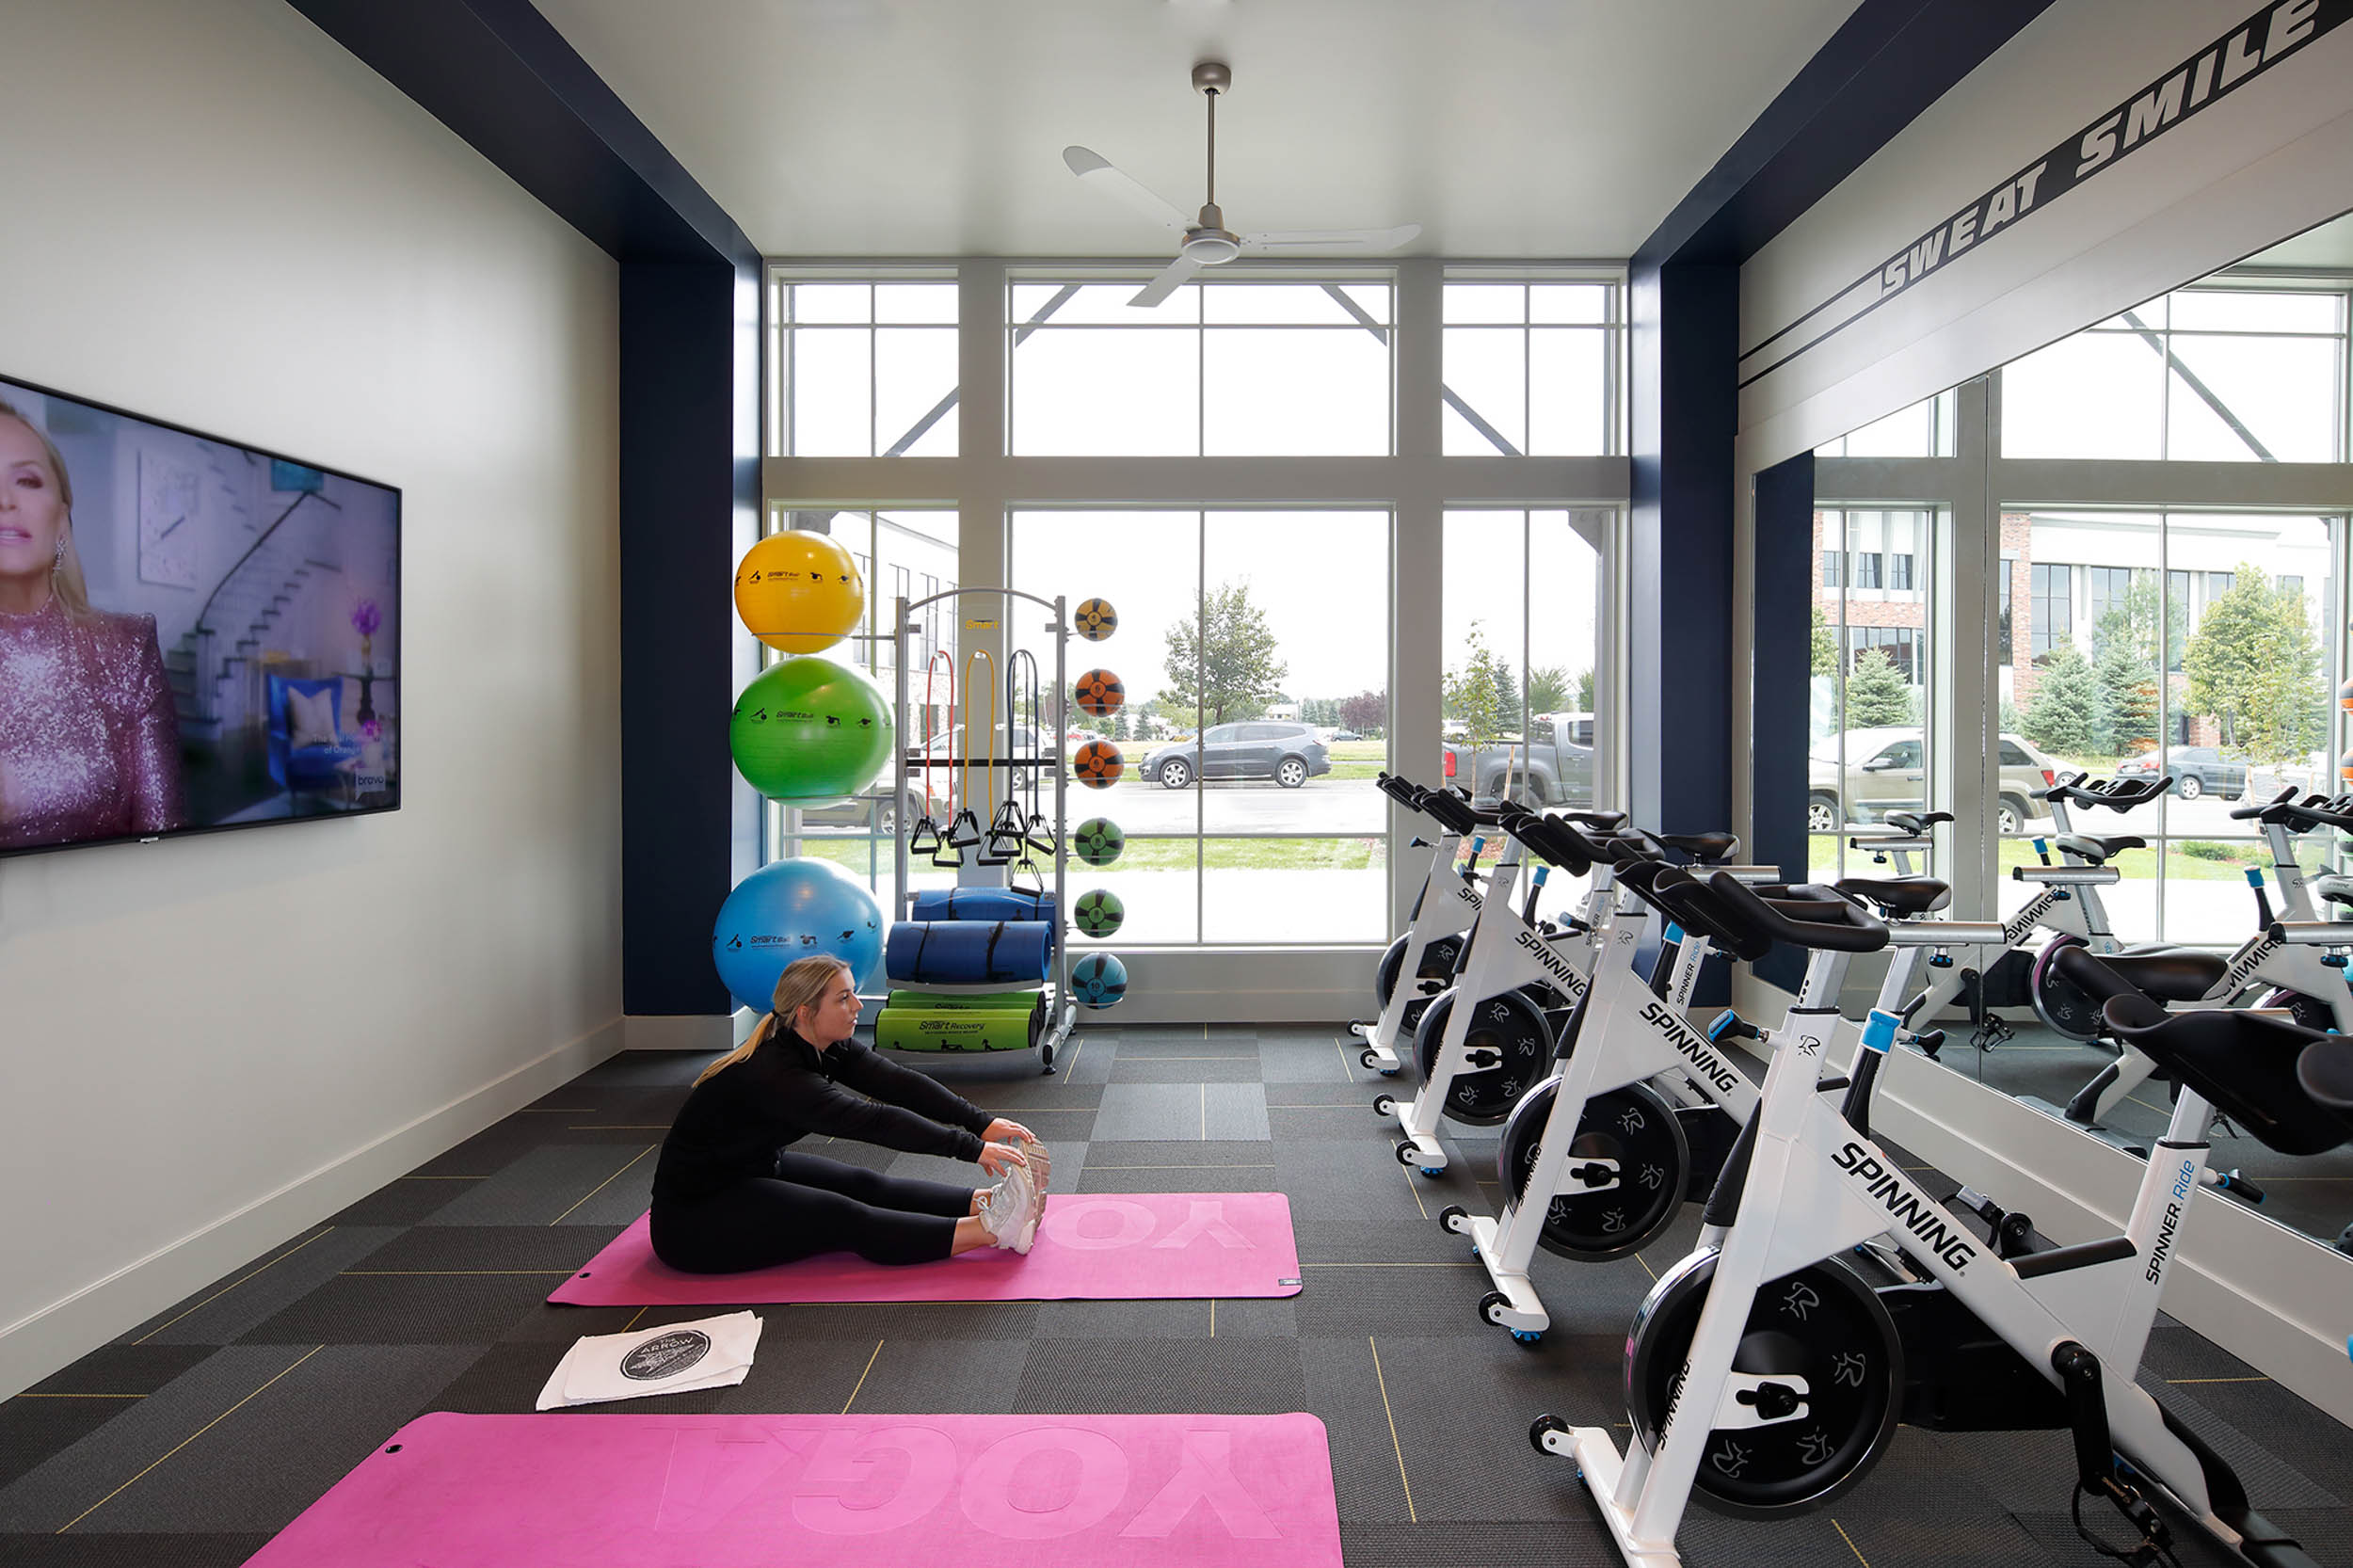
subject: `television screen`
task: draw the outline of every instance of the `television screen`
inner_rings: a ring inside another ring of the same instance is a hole
[[[17,382],[0,379],[0,855],[397,808],[400,794],[399,490]]]

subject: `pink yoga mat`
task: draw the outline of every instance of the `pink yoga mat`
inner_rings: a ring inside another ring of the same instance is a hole
[[[1278,1193],[1049,1195],[1032,1252],[1025,1256],[985,1247],[932,1265],[873,1265],[848,1254],[832,1254],[769,1270],[722,1275],[690,1274],[668,1269],[654,1256],[643,1216],[552,1293],[550,1302],[584,1305],[665,1305],[866,1302],[1283,1297],[1299,1293],[1302,1280],[1288,1196]]]
[[[864,1568],[912,1563],[1059,1568],[1116,1563],[1122,1568],[1340,1568],[1340,1543],[1325,1426],[1314,1416],[837,1416],[462,1415],[432,1413],[404,1426],[252,1559],[247,1568],[512,1568],[534,1564],[599,1564],[605,1568]]]

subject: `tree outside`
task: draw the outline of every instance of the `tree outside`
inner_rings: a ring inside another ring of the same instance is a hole
[[[1817,603],[1812,611],[1811,648],[1811,675],[1818,677],[1838,674],[1838,642],[1829,626],[1824,612]]]
[[[1516,727],[1520,712],[1515,704],[1506,714],[1502,696],[1509,670],[1488,647],[1480,622],[1474,621],[1464,638],[1465,653],[1463,662],[1447,669],[1442,688],[1444,717],[1464,727],[1468,742],[1476,750],[1496,744],[1506,731],[1506,724]]]
[[[2032,697],[2020,719],[2025,733],[2034,744],[2063,757],[2081,757],[2097,750],[2105,724],[2100,683],[2090,664],[2072,642],[2065,642],[2049,654],[2039,674]]]
[[[1856,728],[1908,725],[1917,721],[1911,684],[1882,648],[1867,648],[1858,656],[1847,683],[1849,725]]]
[[[1590,713],[1598,712],[1595,700],[1596,682],[1594,671],[1590,667],[1578,672],[1576,680],[1576,711]]]
[[[1190,721],[1196,708],[1202,722],[1211,725],[1255,716],[1278,698],[1288,664],[1278,656],[1276,639],[1260,610],[1251,603],[1247,580],[1227,583],[1201,596],[1198,622],[1178,622],[1167,629],[1163,676],[1168,683],[1156,700],[1162,713],[1174,717],[1172,704],[1180,704]]]
[[[1374,692],[1369,690],[1339,701],[1340,721],[1343,727],[1368,737],[1379,735],[1385,728],[1387,715],[1387,697],[1385,692]]]
[[[2188,706],[2216,718],[2224,745],[2258,763],[2289,762],[2324,744],[2328,698],[2321,674],[2321,649],[2308,619],[2301,591],[2281,588],[2251,564],[2241,562],[2229,591],[2208,605],[2196,634],[2189,639],[2183,660]]]
[[[1574,706],[1571,682],[1565,671],[1559,667],[1531,667],[1527,674],[1526,692],[1528,711],[1531,712],[1553,712],[1571,710]],[[1590,705],[1576,711],[1592,712]]]

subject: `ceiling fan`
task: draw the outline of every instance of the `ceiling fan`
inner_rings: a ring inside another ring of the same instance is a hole
[[[1196,221],[1086,147],[1074,145],[1064,149],[1063,161],[1082,183],[1102,191],[1180,237],[1178,256],[1128,302],[1132,307],[1154,308],[1203,268],[1225,263],[1243,253],[1260,254],[1293,249],[1357,249],[1371,252],[1389,251],[1412,241],[1421,231],[1417,223],[1379,230],[1238,233],[1227,230],[1214,196],[1215,105],[1218,97],[1230,89],[1231,72],[1225,62],[1204,61],[1192,68],[1192,83],[1208,100],[1208,191]]]

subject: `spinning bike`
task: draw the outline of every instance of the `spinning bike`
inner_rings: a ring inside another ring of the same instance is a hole
[[[1463,839],[1493,818],[1475,810],[1466,797],[1449,789],[1429,790],[1385,772],[1378,776],[1377,787],[1401,805],[1433,818],[1441,831],[1433,845],[1417,836],[1411,845],[1434,850],[1428,871],[1412,906],[1407,930],[1389,944],[1376,967],[1375,992],[1381,1012],[1374,1021],[1352,1020],[1347,1027],[1367,1043],[1360,1054],[1360,1064],[1390,1077],[1400,1070],[1399,1046],[1410,1040],[1420,1016],[1455,970],[1465,940],[1484,904],[1478,867],[1485,840],[1474,836],[1468,862],[1458,866],[1455,858]]]
[[[2167,1528],[2147,1499],[2154,1492],[2246,1561],[2267,1568],[2313,1568],[2297,1543],[2248,1507],[2243,1485],[2208,1446],[2134,1382],[2161,1292],[2199,1192],[2214,1107],[2266,1128],[2288,1150],[2343,1129],[2296,1086],[2297,1057],[2324,1037],[2256,1013],[2168,1014],[2141,997],[2108,1002],[2108,1022],[2183,1083],[2162,1156],[2149,1163],[2125,1234],[2073,1246],[2033,1249],[2031,1236],[1990,1220],[1990,1240],[1918,1187],[1867,1134],[1871,1090],[1898,1020],[1875,1010],[1841,1110],[1817,1092],[1848,962],[1888,942],[1883,922],[1826,888],[1792,888],[1792,900],[1764,900],[1728,877],[1710,879],[1722,920],[1744,925],[1749,950],[1778,940],[1809,950],[1806,981],[1785,1022],[1767,1035],[1773,1053],[1758,1109],[1707,1206],[1701,1248],[1659,1280],[1627,1337],[1626,1382],[1633,1435],[1623,1456],[1609,1432],[1540,1416],[1529,1433],[1539,1449],[1575,1459],[1625,1561],[1648,1568],[1679,1563],[1673,1537],[1691,1496],[1744,1517],[1771,1517],[1814,1507],[1857,1482],[1884,1450],[1897,1420],[1942,1430],[2072,1430],[2076,1510],[2087,1493],[2114,1504],[2141,1537],[2130,1549],[2148,1561],[2166,1546]],[[1868,1284],[1854,1262],[1859,1246],[1891,1238],[1889,1279]]]
[[[1447,1229],[1468,1236],[1495,1288],[1480,1303],[1481,1317],[1532,1344],[1549,1322],[1527,1272],[1537,1247],[1577,1260],[1603,1260],[1640,1250],[1670,1225],[1685,1202],[1707,1198],[1758,1102],[1758,1092],[1712,1038],[1704,1039],[1681,1016],[1625,984],[1620,969],[1609,968],[1595,982],[1580,1043],[1553,1078],[1527,1097],[1507,1126],[1497,1160],[1506,1201],[1494,1220],[1450,1206],[1439,1217]],[[1620,883],[1689,931],[1701,932],[1738,959],[1762,956],[1761,944],[1691,871],[1654,863],[1620,869]],[[1915,962],[1925,952],[1994,939],[1998,927],[1909,920],[1895,927],[1899,952],[1881,986],[1882,1009],[1910,989]],[[1883,899],[1904,915],[1922,915],[1948,900],[1945,886],[1922,877],[1896,881],[1854,880],[1857,892]],[[1641,913],[1620,913],[1613,943],[1640,926]],[[1725,872],[1725,880],[1747,887],[1754,880]],[[1685,1090],[1672,1105],[1660,1091]]]

